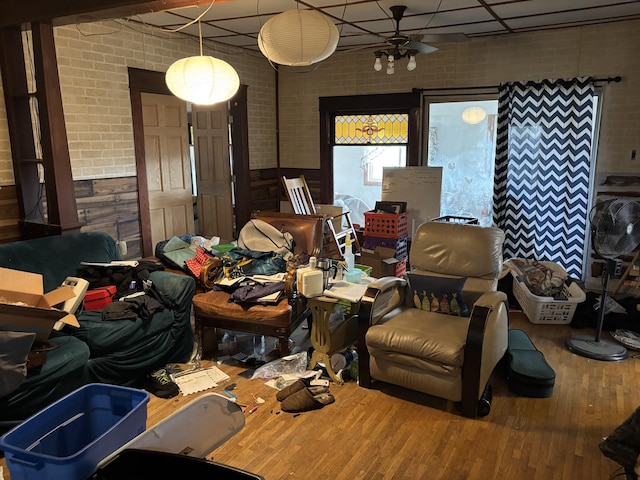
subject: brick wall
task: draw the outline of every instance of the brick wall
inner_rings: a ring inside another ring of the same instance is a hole
[[[366,51],[334,54],[329,60],[308,70],[283,68],[280,76],[281,166],[287,168],[319,168],[318,127],[318,97],[410,91],[414,87],[424,88],[454,86],[493,85],[503,81],[592,75],[598,77],[621,74],[624,82],[606,85],[598,158],[599,170],[624,172],[640,170],[630,159],[632,149],[640,149],[640,67],[637,52],[640,47],[640,20],[617,23],[477,39],[465,43],[441,45],[437,53],[417,56],[418,66],[412,73],[405,70],[405,60],[397,62],[395,75],[373,71],[373,53]],[[198,53],[197,43],[178,34],[151,31],[140,25],[126,27],[114,21],[55,28],[62,93],[74,180],[134,175],[135,170],[127,74],[127,66],[164,72],[175,59]],[[263,57],[236,49],[220,47],[204,51],[230,62],[238,71],[242,82],[249,85],[249,150],[251,170],[276,167],[275,73]],[[14,184],[4,104],[0,98],[0,186]]]
[[[418,67],[412,72],[406,71],[406,59],[396,62],[395,75],[373,71],[374,54],[366,50],[344,53],[337,52],[326,62],[303,73],[284,67],[280,76],[281,167],[320,168],[318,141],[318,97],[378,93],[407,92],[413,88],[456,87],[495,85],[505,81],[582,76],[604,77],[618,75],[623,77],[623,82],[604,85],[603,109],[598,154],[598,169],[617,172],[640,171],[640,158],[634,162],[630,160],[632,149],[637,149],[640,156],[640,60],[637,53],[640,49],[640,20],[619,23],[500,36],[473,40],[463,43],[439,45],[440,50],[431,54],[417,56]]]
[[[138,24],[110,21],[58,27],[54,30],[62,97],[74,180],[131,176],[135,175],[135,163],[127,67],[132,67],[163,72],[176,60],[185,56],[199,54],[198,42],[180,33],[161,32]],[[205,44],[205,52],[229,62],[238,72],[242,84],[248,84],[249,152],[252,169],[276,167],[275,118],[275,73],[263,56],[238,49]],[[12,185],[14,181],[3,98],[0,102],[0,185]]]

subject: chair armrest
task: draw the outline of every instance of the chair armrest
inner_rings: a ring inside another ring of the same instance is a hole
[[[178,323],[182,323],[189,324],[192,305],[192,299],[195,293],[196,286],[194,278],[188,275],[179,274],[163,271],[155,271],[150,273],[149,277],[155,287],[175,305],[173,308],[174,316]]]
[[[404,303],[404,289],[407,284],[407,280],[396,277],[382,277],[369,285],[364,294],[361,300],[358,314],[363,320],[367,319],[367,326],[375,325],[385,314]]]
[[[495,291],[485,293],[477,300],[472,309],[464,352],[464,360],[462,376],[463,380],[462,405],[462,415],[473,418],[477,417],[477,409],[478,401],[496,365],[505,354],[508,344],[508,307],[506,293]]]
[[[370,358],[366,343],[366,334],[370,326],[375,324],[386,314],[404,303],[404,290],[407,284],[406,280],[396,277],[382,277],[369,285],[361,300],[357,316],[358,318],[358,335],[357,339],[358,365],[359,376],[358,381],[360,386],[367,388],[371,387],[371,377],[369,369]]]

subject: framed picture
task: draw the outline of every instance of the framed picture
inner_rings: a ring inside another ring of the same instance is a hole
[[[375,209],[376,213],[386,213],[397,214],[405,212],[407,206],[407,202],[403,201],[402,202],[386,201],[377,201],[375,205]]]

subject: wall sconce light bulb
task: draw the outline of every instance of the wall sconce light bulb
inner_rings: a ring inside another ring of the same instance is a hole
[[[382,70],[382,66],[381,57],[377,56],[374,63],[374,67],[373,67],[375,71],[380,71]]]
[[[394,60],[395,60],[393,55],[389,55],[387,59],[387,66],[386,73],[390,75],[390,74],[394,74],[395,70],[394,65]]]

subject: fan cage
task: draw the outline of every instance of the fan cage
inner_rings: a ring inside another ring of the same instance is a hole
[[[594,206],[590,213],[590,218],[593,248],[601,257],[612,259],[629,253],[636,249],[640,241],[640,228],[638,224],[640,220],[640,203],[632,199],[620,198],[599,203]]]

